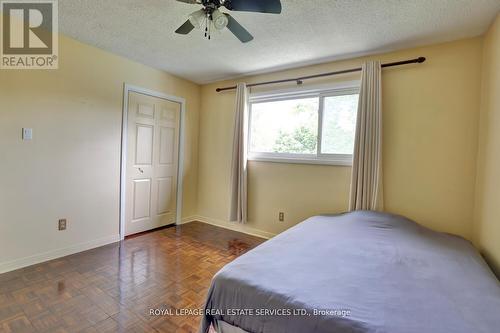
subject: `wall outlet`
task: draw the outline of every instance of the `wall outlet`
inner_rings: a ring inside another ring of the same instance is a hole
[[[279,221],[282,222],[284,221],[284,212],[279,212]]]
[[[67,220],[65,219],[59,219],[58,224],[58,229],[59,231],[66,230],[67,226]]]
[[[22,139],[26,141],[31,140],[32,140],[33,136],[33,132],[32,128],[22,128]]]

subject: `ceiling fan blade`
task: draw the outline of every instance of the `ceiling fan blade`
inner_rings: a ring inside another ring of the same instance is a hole
[[[249,42],[249,41],[253,40],[253,36],[242,26],[231,16],[228,14],[223,14],[227,16],[228,20],[227,28],[243,43]]]
[[[282,8],[280,0],[225,0],[224,5],[227,9],[237,11],[244,11],[265,13],[281,14]]]
[[[179,27],[175,32],[179,34],[183,34],[185,35],[189,33],[195,28],[188,19],[184,24]]]
[[[199,2],[196,0],[178,0],[176,1],[190,4],[196,4]]]

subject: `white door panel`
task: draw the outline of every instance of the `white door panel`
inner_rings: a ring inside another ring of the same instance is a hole
[[[151,179],[138,179],[133,181],[133,187],[134,185],[133,194],[133,220],[148,218],[150,217],[151,190]]]
[[[158,209],[157,214],[165,214],[171,212],[174,207],[172,207],[172,198],[173,192],[172,181],[172,177],[167,177],[169,178],[158,179]]]
[[[138,104],[137,109],[137,116],[139,117],[143,117],[147,118],[154,119],[154,105],[152,104]]]
[[[166,165],[173,164],[175,152],[175,128],[167,127],[160,126],[160,137],[159,148],[160,146],[159,155],[159,164]]]
[[[177,173],[178,166],[179,128],[181,105],[178,103],[137,93],[131,92],[129,96],[128,110],[127,157],[125,212],[125,235],[127,235],[152,229],[175,222],[176,213]]]
[[[153,149],[154,126],[141,124],[136,124],[136,134],[135,165],[152,165]]]

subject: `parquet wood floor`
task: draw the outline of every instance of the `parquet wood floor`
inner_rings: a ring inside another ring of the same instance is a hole
[[[181,225],[128,238],[124,241],[0,275],[0,333],[35,332],[51,333],[104,332],[197,332],[200,316],[150,316],[150,309],[169,309],[173,312],[185,308],[202,308],[212,277],[222,266],[265,240],[259,238],[197,222]]]

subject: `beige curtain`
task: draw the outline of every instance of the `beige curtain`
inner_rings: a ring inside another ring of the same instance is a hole
[[[234,130],[232,158],[230,188],[231,199],[230,200],[230,221],[242,223],[246,223],[247,219],[247,137],[246,133],[248,113],[247,114],[248,98],[247,88],[245,83],[240,83],[237,85],[236,96]]]
[[[361,87],[360,91],[358,109],[352,171],[349,208],[351,211],[356,210],[383,210],[382,154],[382,105],[381,66],[380,61],[371,61],[363,64],[362,69]]]

